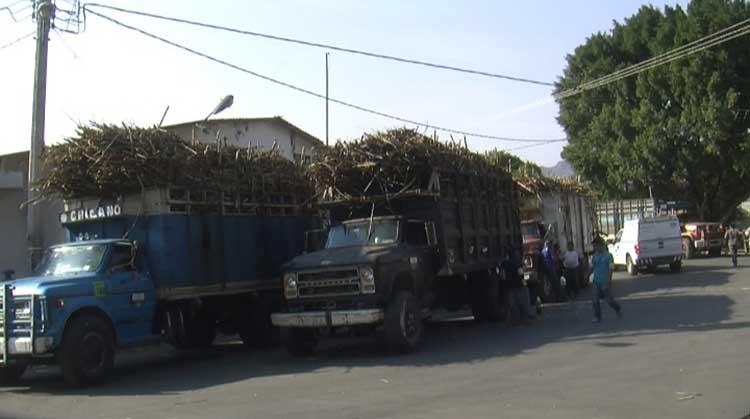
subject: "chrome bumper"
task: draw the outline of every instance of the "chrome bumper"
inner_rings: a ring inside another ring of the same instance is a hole
[[[306,328],[329,327],[364,325],[381,323],[384,319],[384,309],[364,309],[362,310],[315,311],[311,312],[289,313],[272,313],[271,317],[271,321],[274,326],[281,327],[295,327]]]
[[[33,353],[32,350],[32,339],[29,337],[13,337],[9,339],[7,346],[7,354],[12,355],[22,355],[43,354],[48,352],[53,346],[53,337],[43,337],[35,339]],[[0,337],[0,345],[5,345],[4,338]]]

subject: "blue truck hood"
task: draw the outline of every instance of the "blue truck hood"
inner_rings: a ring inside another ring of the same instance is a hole
[[[97,273],[88,273],[86,274],[67,276],[39,276],[22,278],[8,282],[14,295],[49,295],[60,296],[90,294],[93,292],[92,283],[97,277]]]

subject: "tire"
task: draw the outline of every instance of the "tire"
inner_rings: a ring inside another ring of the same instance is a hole
[[[14,364],[9,365],[0,369],[0,385],[5,386],[18,384],[22,376],[30,364],[26,361],[19,361]]]
[[[626,265],[627,271],[629,275],[634,276],[638,274],[638,270],[637,266],[633,263],[631,258],[630,255],[627,255],[626,260]]]
[[[186,331],[185,331],[187,342],[186,348],[191,349],[206,348],[211,346],[216,336],[216,325],[214,320],[207,316],[200,314],[186,325]]]
[[[69,385],[81,387],[102,382],[110,374],[114,364],[114,337],[109,324],[100,317],[88,315],[73,318],[67,326],[61,347],[58,353],[58,361],[61,367],[64,379]]]
[[[471,307],[475,320],[479,322],[489,321],[496,322],[504,321],[507,317],[509,313],[508,292],[501,292],[498,278],[486,272],[477,272],[474,277],[471,283]]]
[[[675,273],[680,272],[682,268],[682,264],[681,261],[676,261],[671,263],[670,263],[669,267],[671,272]]]
[[[711,257],[717,257],[721,256],[721,248],[710,248],[708,252],[708,255]]]
[[[692,240],[688,238],[682,238],[682,242],[683,256],[686,259],[690,259],[693,257],[695,249],[694,249]]]
[[[237,330],[246,348],[262,348],[271,346],[274,342],[276,328],[271,324],[270,317],[272,310],[271,299],[262,297],[251,302],[250,314],[237,313]]]
[[[281,339],[288,353],[295,357],[300,357],[312,355],[317,347],[317,338],[316,338],[314,329],[300,328],[281,328]]]
[[[410,353],[417,349],[421,338],[423,327],[421,316],[421,311],[417,300],[409,291],[398,291],[386,308],[384,324],[386,345],[389,351],[393,353]]]

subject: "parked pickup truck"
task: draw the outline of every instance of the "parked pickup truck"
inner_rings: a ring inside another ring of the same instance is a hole
[[[324,249],[293,258],[286,266],[283,277],[284,301],[281,310],[272,314],[272,323],[282,328],[282,340],[290,353],[297,356],[312,353],[320,337],[337,333],[361,335],[381,330],[387,346],[392,352],[409,352],[418,347],[422,333],[422,320],[430,315],[434,309],[460,310],[468,305],[477,320],[499,321],[505,318],[508,308],[508,299],[497,268],[499,260],[510,247],[521,248],[520,226],[517,212],[515,187],[509,175],[500,174],[495,178],[481,177],[472,173],[441,172],[435,167],[430,182],[419,189],[400,193],[396,196],[373,196],[342,201],[320,202],[330,211],[330,224]]]
[[[711,256],[720,256],[723,243],[723,237],[721,232],[719,223],[699,222],[688,222],[683,225],[682,240],[683,255],[685,259],[691,259],[695,254],[704,252]]]
[[[227,334],[238,333],[248,346],[263,343],[271,338],[270,313],[279,300],[281,267],[284,262],[302,251],[304,231],[311,228],[312,217],[297,213],[296,206],[284,205],[264,209],[267,215],[258,215],[255,206],[228,204],[229,199],[216,203],[208,195],[174,190],[153,190],[141,195],[110,202],[96,199],[69,201],[60,217],[70,236],[70,242],[50,247],[34,276],[2,283],[0,292],[0,377],[5,383],[18,379],[31,362],[57,361],[67,382],[74,385],[88,385],[104,379],[112,368],[116,349],[166,340],[180,347],[199,347],[211,345],[217,331]]]

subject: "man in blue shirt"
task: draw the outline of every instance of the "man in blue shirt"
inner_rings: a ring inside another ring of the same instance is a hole
[[[604,245],[603,241],[599,240],[594,243],[595,248],[595,252],[592,258],[589,276],[593,275],[593,283],[594,287],[593,292],[593,305],[595,317],[593,321],[597,323],[601,321],[601,311],[600,300],[605,299],[609,305],[613,308],[619,317],[621,316],[621,307],[614,299],[611,293],[611,283],[614,266],[613,258]]]

